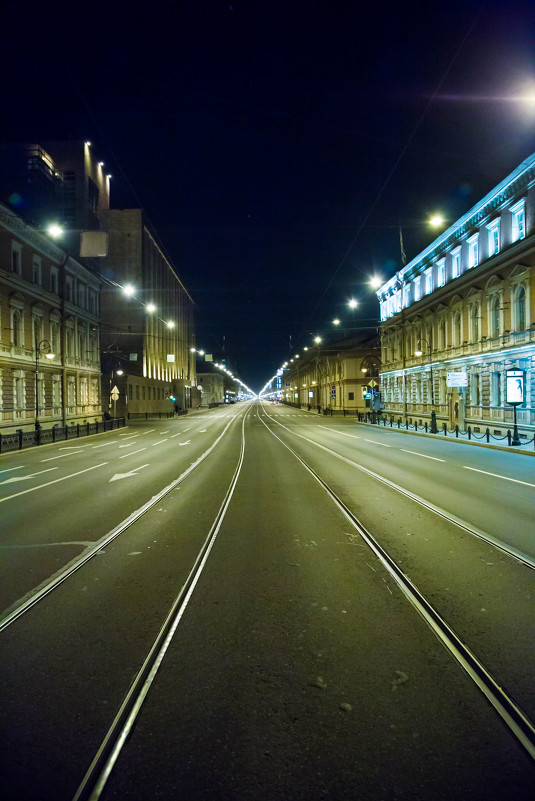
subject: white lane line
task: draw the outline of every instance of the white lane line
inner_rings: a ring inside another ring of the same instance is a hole
[[[535,487],[535,484],[528,482],[496,474],[486,471],[481,470],[471,467],[463,466],[463,468],[495,477],[529,486]]]
[[[400,450],[411,454],[420,456],[424,458],[430,459],[441,462],[446,462],[444,461],[446,460],[435,457],[430,456],[409,450],[405,449],[400,449]]]
[[[59,448],[59,450],[81,450],[81,449],[90,447],[89,443],[84,445],[70,446],[64,446]]]
[[[23,476],[11,477],[3,481],[0,481],[0,485],[1,484],[13,483],[30,479],[40,474],[60,469],[57,467],[50,468]]]
[[[169,432],[169,430],[165,431],[163,431],[161,432],[162,436],[164,434],[168,434]]]
[[[180,436],[181,436],[182,432],[180,432],[178,433],[173,435],[169,438],[174,438]]]
[[[318,427],[320,427],[333,432],[341,435],[344,436],[352,438],[360,439],[360,436],[349,434],[346,433],[335,429],[332,429],[326,426],[321,425]]]
[[[45,459],[41,460],[41,462],[47,462],[53,460],[62,458],[82,452],[81,450],[79,451],[74,451],[70,453],[59,455],[61,456],[52,457]]]
[[[113,440],[115,441],[111,441],[101,444],[102,445],[93,446],[93,449],[97,449],[105,447],[109,446],[107,445],[115,444],[119,441],[117,440]]]
[[[393,447],[391,446],[383,443],[379,443],[379,442],[367,439],[365,439],[365,441],[373,444],[378,445],[385,447]]]
[[[132,452],[130,452],[126,454],[119,457],[118,458],[122,459],[130,457],[135,454],[139,453],[145,450],[146,450],[146,448],[142,448]]]
[[[14,470],[22,469],[24,466],[19,466],[0,470],[0,473],[9,472],[13,471]]]
[[[187,445],[191,443],[191,440],[188,440],[188,441],[181,443],[179,443],[179,447],[181,447],[185,445]]]
[[[32,488],[27,489],[7,497],[0,499],[0,503],[43,488],[47,487],[51,485],[68,479],[82,474],[109,464],[107,463],[102,463],[66,476],[59,478]]]
[[[191,430],[191,427],[189,427],[185,429],[181,432],[184,433],[188,431]]]
[[[152,444],[152,447],[156,446],[165,442],[168,441],[168,438],[165,439]]]
[[[135,438],[141,436],[138,434],[135,434],[131,435],[127,435],[129,436],[123,435],[118,435],[123,437],[123,441],[127,441],[126,440]]]

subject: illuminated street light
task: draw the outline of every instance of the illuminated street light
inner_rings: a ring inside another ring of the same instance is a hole
[[[154,313],[156,310],[156,306],[152,303],[148,303],[146,306],[146,308],[147,312],[152,313]]]
[[[167,324],[168,328],[172,329],[173,327],[174,329],[175,325],[174,321],[168,321]]]
[[[438,213],[431,216],[428,222],[433,227],[439,227],[443,225],[444,225],[444,218],[440,213],[439,215]]]
[[[383,279],[379,276],[375,275],[370,278],[368,282],[370,287],[373,289],[378,289],[383,283]]]
[[[340,321],[341,322],[338,318],[335,318],[332,322],[332,324],[336,326],[340,325]]]
[[[321,343],[322,339],[321,337],[317,336],[314,338],[314,342],[317,344]]]
[[[122,289],[123,293],[129,297],[132,297],[135,293],[135,288],[132,284],[128,283]]]
[[[356,308],[358,305],[358,301],[352,298],[348,302],[348,306],[352,309]]]
[[[57,223],[51,223],[47,228],[47,232],[51,237],[55,238],[59,238],[63,235],[64,231],[63,227]]]

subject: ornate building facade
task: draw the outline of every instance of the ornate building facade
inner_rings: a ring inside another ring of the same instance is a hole
[[[381,386],[385,413],[403,420],[429,422],[434,411],[438,425],[458,426],[462,429],[469,425],[476,431],[489,428],[492,433],[503,435],[513,425],[513,408],[505,400],[505,371],[513,367],[526,370],[526,390],[522,405],[516,409],[521,437],[532,437],[535,429],[534,383],[535,331],[535,154],[529,157],[488,194],[377,291],[381,312]]]
[[[27,223],[5,206],[0,205],[0,431],[7,434],[18,429],[24,430],[46,426],[94,422],[102,417],[100,395],[99,301],[101,282],[95,275],[61,249],[45,234]]]

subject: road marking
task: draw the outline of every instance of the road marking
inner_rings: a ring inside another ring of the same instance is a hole
[[[383,443],[379,443],[379,442],[367,439],[365,439],[365,441],[376,445],[380,445],[384,447],[393,447],[391,446]]]
[[[204,433],[208,430],[206,428],[204,429],[199,430],[199,433]]]
[[[181,443],[179,443],[179,447],[190,444],[191,442],[191,440],[188,440],[188,441]]]
[[[165,431],[162,431],[161,434],[165,434],[169,433],[169,430]]]
[[[89,443],[84,445],[70,446],[64,446],[59,448],[59,450],[80,450],[84,448],[90,447]]]
[[[517,483],[523,484],[529,486],[535,487],[535,484],[512,478],[477,469],[472,467],[463,466],[463,468],[488,475]]]
[[[0,473],[9,472],[13,471],[14,470],[22,469],[24,466],[19,466],[0,470]]]
[[[181,432],[184,433],[188,431],[191,430],[191,427],[189,427],[185,429]]]
[[[445,462],[445,460],[435,457],[430,456],[416,452],[404,449],[399,449],[402,451],[416,455],[420,456],[424,458],[430,459],[441,462]]]
[[[169,439],[167,438],[165,439],[152,444],[152,448],[153,447],[167,441]]]
[[[332,429],[326,426],[321,425],[318,427],[324,428],[335,433],[339,434],[343,436],[360,439],[360,436],[348,434],[335,429]]]
[[[178,432],[178,433],[171,436],[170,438],[174,438],[180,436],[184,432]]]
[[[128,439],[132,439],[140,436],[139,434],[127,435],[120,435],[122,434],[118,435],[123,437],[123,441],[125,441]]]
[[[0,484],[4,484],[27,480],[33,478],[38,475],[58,469],[58,467],[52,467],[35,473],[24,476],[19,476],[10,478],[0,482]]]
[[[149,466],[149,464],[145,464],[129,472],[122,474],[116,474],[110,479],[108,483],[118,480],[138,475],[137,471]]]
[[[118,440],[114,440],[106,443],[100,444],[102,445],[93,446],[92,445],[93,449],[97,449],[108,446],[108,445],[115,444],[119,441]]]
[[[130,457],[135,454],[139,453],[145,450],[146,450],[146,448],[142,448],[132,452],[130,452],[126,454],[119,457],[117,457],[121,459]]]
[[[66,476],[59,478],[32,488],[27,489],[20,492],[12,495],[5,498],[0,499],[0,503],[43,488],[47,487],[51,485],[68,479],[98,468],[107,465],[107,461],[106,463],[102,463]]]
[[[122,448],[130,447],[138,443],[129,442],[125,444],[119,446],[119,449],[124,449]]]
[[[82,452],[81,450],[77,451],[74,451],[70,453],[64,454],[54,457],[49,457],[51,458],[41,460],[41,462],[46,462],[57,459],[63,458],[67,456],[74,455],[77,453]]]

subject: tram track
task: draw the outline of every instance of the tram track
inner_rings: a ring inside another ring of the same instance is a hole
[[[343,501],[321,477],[291,446],[278,436],[259,414],[259,419],[270,433],[289,451],[317,482],[378,559],[406,598],[420,615],[446,649],[472,680],[528,755],[535,761],[535,724],[500,684],[482,662],[426,598],[372,534],[362,524]],[[467,524],[397,485],[301,434],[297,433],[265,414],[268,419],[295,436],[305,440],[384,483],[468,532],[480,536],[479,532],[475,531]],[[532,561],[521,554],[512,553],[504,545],[502,549],[516,560],[530,567],[535,567]],[[492,539],[481,537],[495,546]]]
[[[527,567],[535,570],[535,559],[519,550],[501,541],[487,532],[482,531],[466,521],[425,499],[402,486],[331,449],[326,446],[287,427],[264,411],[264,415],[272,422],[284,429],[293,436],[297,437],[318,448],[355,469],[383,484],[404,496],[443,519],[470,534],[486,542]]]

